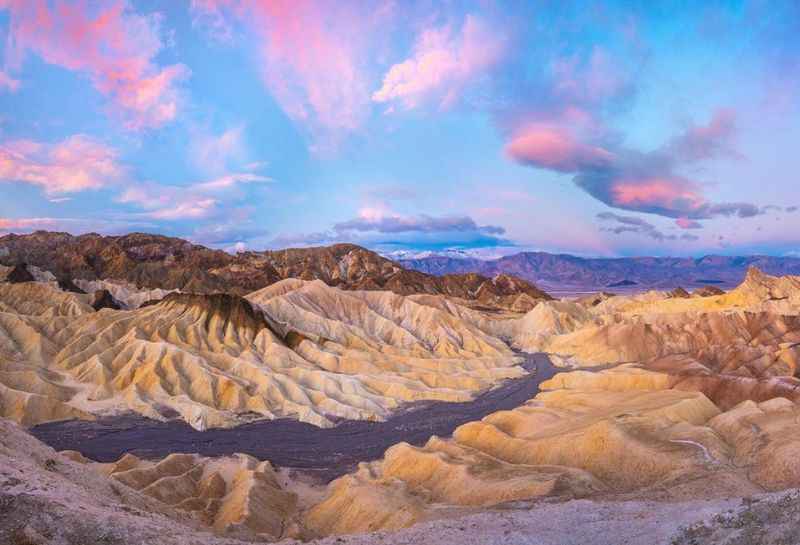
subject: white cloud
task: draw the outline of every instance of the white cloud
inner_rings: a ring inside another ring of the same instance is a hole
[[[0,182],[21,182],[39,186],[49,195],[54,195],[102,188],[113,184],[123,177],[125,170],[118,162],[118,155],[116,150],[86,135],[78,134],[54,144],[25,140],[6,141],[0,144]]]
[[[505,41],[502,34],[492,29],[482,20],[468,14],[461,29],[455,32],[449,24],[443,27],[425,29],[418,38],[413,56],[400,63],[393,65],[384,76],[382,87],[371,95],[374,102],[385,103],[398,101],[407,108],[414,108],[428,101],[435,101],[443,108],[453,104],[467,85],[485,73],[499,61],[505,50]]]

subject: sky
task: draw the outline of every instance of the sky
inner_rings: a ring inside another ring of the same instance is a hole
[[[535,250],[591,256],[741,254],[800,255],[800,3],[795,0],[622,1],[234,0],[0,0],[0,233],[45,230],[115,234],[140,231],[164,234],[231,251],[354,242],[386,253],[458,250],[485,256]]]

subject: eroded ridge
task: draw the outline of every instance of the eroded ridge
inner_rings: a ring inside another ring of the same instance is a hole
[[[438,306],[388,292],[346,292],[315,281],[285,280],[244,298],[230,294],[169,294],[160,300],[131,310],[95,309],[90,306],[91,296],[63,291],[50,282],[0,283],[0,350],[4,358],[1,414],[29,425],[51,420],[133,411],[158,420],[178,415],[197,429],[231,426],[254,419],[287,417],[321,426],[332,426],[332,419],[382,420],[404,403],[429,400],[464,401],[504,380],[526,373],[516,365],[521,361],[505,344],[465,317],[478,313],[453,303]]]

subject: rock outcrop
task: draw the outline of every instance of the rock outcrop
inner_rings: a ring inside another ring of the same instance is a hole
[[[701,481],[712,496],[717,479],[725,484],[716,492],[723,495],[730,487],[751,493],[759,488],[729,465],[731,446],[716,435],[709,422],[720,417],[720,410],[702,394],[668,389],[650,390],[640,383],[631,388],[597,389],[561,389],[544,392],[520,408],[496,413],[458,428],[451,439],[432,438],[422,448],[401,443],[388,450],[381,461],[361,464],[357,472],[339,479],[330,485],[326,499],[311,509],[305,521],[309,529],[320,534],[358,532],[406,526],[435,517],[437,506],[445,505],[464,508],[487,507],[513,501],[542,497],[570,498],[621,494],[636,491],[687,487],[691,491]]]
[[[35,278],[29,271],[25,264],[17,264],[8,272],[5,278],[5,282],[14,283],[35,282]]]
[[[394,262],[364,248],[350,244],[338,244],[326,247],[231,254],[206,248],[177,238],[138,233],[121,236],[80,235],[39,231],[28,235],[7,235],[0,238],[0,248],[4,249],[0,262],[5,265],[31,264],[49,270],[62,282],[72,281],[87,293],[104,288],[129,308],[135,308],[148,300],[161,298],[171,291],[207,294],[221,292],[243,295],[288,278],[319,280],[344,290],[382,290],[404,295],[420,293],[446,295],[480,306],[525,312],[549,296],[527,281],[504,274],[487,277],[475,274],[455,275],[440,277],[406,269]]]
[[[114,310],[120,310],[122,307],[120,303],[114,298],[108,290],[98,290],[93,293],[91,305],[96,311],[106,308]]]
[[[281,537],[291,537],[294,531],[295,495],[282,489],[269,463],[256,461],[242,455],[217,459],[206,459],[191,455],[174,455],[158,462],[147,462],[128,455],[114,464],[95,464],[75,453],[58,454],[26,433],[14,423],[0,419],[0,543],[18,544],[79,543],[83,544],[108,543],[127,545],[154,543],[169,545],[236,545],[244,541],[274,541]]]
[[[72,450],[61,454],[73,461],[87,465],[96,471],[154,500],[156,505],[165,505],[180,511],[187,512],[216,534],[231,537],[273,541],[299,535],[300,529],[297,520],[297,496],[283,489],[278,481],[278,477],[269,462],[262,462],[243,454],[219,458],[205,458],[191,454],[173,454],[159,461],[146,461],[129,454],[114,463],[102,464],[94,463]]]
[[[691,292],[692,297],[710,297],[720,295],[724,295],[725,291],[715,286],[703,286]]]
[[[117,474],[125,472],[123,460],[111,466],[99,466],[71,453],[59,454],[37,441],[13,423],[0,420],[0,543],[32,545],[110,543],[117,545],[240,545],[257,541],[273,541],[268,532],[252,533],[247,525],[233,524],[225,535],[214,534],[212,528],[194,515],[205,511],[191,508],[196,505],[214,505],[214,500],[196,503],[193,499],[178,508],[128,486],[120,480],[105,475],[112,466]],[[767,544],[796,535],[797,494],[772,494],[739,499],[656,502],[651,500],[550,502],[516,505],[514,509],[483,509],[476,514],[439,506],[433,521],[399,532],[328,538],[314,542],[320,545],[336,545],[345,542],[357,545],[400,545],[419,544],[440,545],[465,542],[498,545],[529,541],[532,535],[543,545],[563,545],[566,533],[575,543],[649,545],[668,541],[687,545],[698,543],[698,537],[710,536],[707,541],[733,543],[744,535],[747,543]],[[239,456],[215,460],[193,458],[191,464],[203,467],[204,474],[221,474],[228,491],[227,476],[242,472]],[[254,509],[249,516],[269,521],[286,520],[284,535],[291,535],[294,519],[281,509],[272,510],[275,503],[250,502]],[[154,492],[170,483],[185,484],[187,479],[172,477],[164,467],[156,473],[162,477],[152,484]],[[205,496],[218,496],[221,480],[211,477],[208,488],[216,491]],[[184,488],[170,486],[170,499],[185,496]],[[287,493],[265,483],[277,501]],[[194,498],[190,468],[188,494]],[[151,467],[160,463],[126,460]],[[221,468],[233,468],[235,472],[225,473]],[[304,503],[299,496],[298,508]]]

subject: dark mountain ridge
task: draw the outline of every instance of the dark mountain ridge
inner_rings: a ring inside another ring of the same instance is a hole
[[[485,276],[471,272],[448,275],[434,275],[408,269],[376,253],[352,244],[338,244],[322,247],[231,254],[211,249],[177,238],[141,233],[133,233],[121,236],[104,236],[93,233],[77,236],[64,233],[38,231],[27,235],[12,234],[0,237],[0,264],[12,266],[30,264],[52,272],[62,283],[71,283],[73,279],[126,281],[141,288],[177,289],[189,293],[208,294],[217,292],[243,295],[287,278],[318,280],[346,290],[388,290],[402,295],[435,294],[460,298],[483,306],[529,310],[538,301],[550,297],[531,283],[507,274]]]

